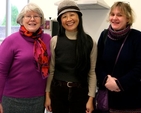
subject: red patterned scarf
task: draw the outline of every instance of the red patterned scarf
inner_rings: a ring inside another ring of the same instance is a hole
[[[41,37],[40,39],[42,33],[43,33],[42,29],[40,28],[34,33],[27,31],[27,30],[23,25],[19,28],[21,29],[19,30],[22,35],[29,37],[34,39],[34,48],[33,53],[34,51],[34,57],[37,62],[38,66],[39,71],[40,70],[43,77],[44,78],[48,77],[49,67],[49,60],[47,52],[47,49],[45,44],[41,39]]]

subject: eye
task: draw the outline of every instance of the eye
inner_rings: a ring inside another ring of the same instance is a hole
[[[32,16],[28,15],[25,17],[32,18],[30,17]]]
[[[118,17],[121,17],[123,15],[121,14],[117,14]]]
[[[34,18],[39,18],[39,16],[34,16]]]
[[[115,14],[114,13],[110,13],[110,16],[114,16]]]
[[[66,18],[66,15],[62,15],[62,18]]]
[[[70,13],[70,16],[74,16],[73,12],[71,15]]]

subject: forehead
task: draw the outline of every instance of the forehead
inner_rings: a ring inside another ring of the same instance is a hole
[[[69,11],[64,13],[61,15],[71,14],[74,13],[72,14],[77,14],[77,12],[73,11]]]
[[[116,12],[124,14],[124,12],[121,7],[114,7],[113,10],[112,8],[110,13],[112,13]]]
[[[33,14],[38,15],[38,13],[34,11],[28,11],[24,14],[26,15],[29,14]]]

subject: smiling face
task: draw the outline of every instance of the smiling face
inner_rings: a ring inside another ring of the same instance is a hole
[[[41,18],[39,14],[35,12],[31,11],[27,12],[24,16],[22,21],[22,25],[30,32],[35,32],[40,28],[41,24]]]
[[[110,12],[109,19],[112,29],[113,27],[113,30],[121,30],[125,28],[126,28],[128,21],[127,17],[126,16],[123,12],[124,11],[122,11],[117,7],[116,7]]]
[[[67,12],[61,15],[61,21],[62,25],[65,29],[66,30],[70,32],[77,31],[77,27],[79,23],[79,17],[77,13],[75,12]]]

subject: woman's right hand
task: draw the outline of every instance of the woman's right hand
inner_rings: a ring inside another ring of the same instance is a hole
[[[52,112],[51,104],[50,93],[48,92],[46,92],[46,98],[45,103],[45,107],[47,111]]]
[[[0,105],[0,113],[3,113],[3,108],[1,102]]]
[[[115,80],[117,80],[117,78],[113,77],[110,75],[108,75],[107,82],[106,80],[105,86],[108,90],[112,91],[119,92],[121,91],[118,86]]]

